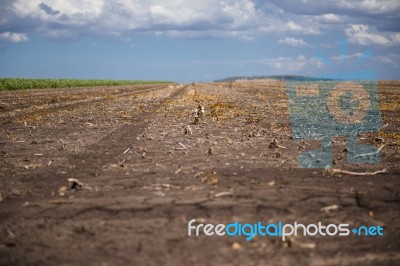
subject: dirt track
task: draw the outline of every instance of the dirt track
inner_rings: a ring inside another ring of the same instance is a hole
[[[284,84],[279,82],[227,84],[161,85],[53,90],[0,92],[0,265],[378,265],[400,265],[400,82],[380,82],[379,87],[380,106],[384,126],[383,131],[361,135],[362,142],[378,147],[385,143],[380,164],[346,164],[345,138],[336,138],[334,145],[335,168],[359,172],[371,172],[387,168],[388,173],[368,176],[329,173],[321,169],[299,169],[297,158],[301,151],[318,147],[318,141],[300,142],[291,138],[288,102]],[[348,223],[352,226],[379,225],[384,227],[384,237],[353,236],[345,237],[291,237],[285,242],[273,237],[258,237],[248,242],[242,237],[187,237],[187,222],[195,218],[200,222],[217,224],[238,221],[244,223],[268,222],[335,223]],[[194,124],[193,109],[199,104],[205,106],[205,116],[200,123]],[[84,186],[73,190],[67,178],[77,178]],[[323,207],[337,205],[329,211]],[[278,146],[271,144],[275,138]]]

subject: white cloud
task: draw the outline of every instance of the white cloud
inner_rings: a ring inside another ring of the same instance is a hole
[[[270,4],[275,6],[285,12],[286,17],[301,17],[310,21],[319,26],[321,32],[327,32],[342,29],[349,24],[359,24],[372,25],[382,31],[387,31],[396,32],[400,31],[400,26],[399,22],[400,16],[400,0],[326,0],[322,1],[318,0],[296,1],[288,0],[269,0]]]
[[[350,16],[337,14],[331,13],[325,13],[327,14],[315,15],[308,15],[307,17],[311,20],[323,25],[336,24],[342,24],[346,22],[347,21],[351,20]]]
[[[391,66],[396,68],[400,68],[400,55],[394,54],[388,54],[390,55],[373,56],[372,59],[373,60],[377,62],[387,64]]]
[[[333,61],[334,60],[347,60],[356,59],[366,56],[364,53],[358,52],[353,54],[348,55],[344,55],[334,56],[331,57]]]
[[[296,57],[282,57],[266,59],[262,60],[261,62],[272,67],[276,71],[283,73],[301,73],[309,68],[317,68],[319,69],[323,68],[323,63],[315,57],[307,58],[302,55],[300,55]]]
[[[269,0],[274,4],[287,11],[297,14],[317,15],[330,14],[345,14],[355,16],[382,15],[384,16],[399,17],[400,9],[400,1],[396,0],[326,0],[324,1],[318,0],[296,1],[295,3],[291,0]]]
[[[327,21],[334,22],[340,21],[338,20],[340,19],[338,15],[330,13],[329,14],[325,14],[321,16],[321,18]]]
[[[93,19],[99,17],[102,12],[104,4],[104,0],[93,1],[89,0],[71,0],[67,1],[49,0],[41,1],[43,0],[18,0],[13,3],[12,8],[14,13],[21,17],[28,17],[40,19],[41,21],[48,22],[61,22],[67,18],[74,18],[78,24],[91,18]],[[69,21],[70,24],[73,21]]]
[[[374,0],[322,1],[311,0],[295,2],[287,0],[272,0],[265,3],[254,0],[204,0],[200,1],[182,0],[95,0],[71,0],[67,1],[51,0],[8,0],[0,8],[0,30],[14,32],[39,33],[49,38],[61,40],[76,38],[82,36],[100,36],[130,42],[133,35],[137,33],[153,34],[170,37],[199,38],[237,38],[249,40],[271,33],[276,34],[282,33],[304,35],[317,35],[342,30],[350,23],[354,25],[374,25],[379,29],[385,27],[392,32],[393,36],[381,35],[379,31],[373,32],[361,33],[351,29],[347,29],[349,35],[355,35],[352,42],[379,44],[399,42],[400,33],[396,33],[396,29],[400,27],[396,18],[400,18],[400,1],[396,0],[378,1]],[[380,35],[384,37],[371,36],[371,34]],[[298,47],[303,43],[296,43]]]
[[[281,39],[278,42],[281,44],[285,44],[293,46],[307,47],[311,46],[308,44],[302,39],[301,38],[299,39],[289,37],[285,37],[287,38]]]
[[[313,71],[318,70],[324,69],[324,63],[317,58],[313,57],[308,58],[303,55],[299,55],[296,57],[283,57],[269,58],[254,60],[250,60],[240,61],[236,64],[247,65],[255,65],[253,64],[268,66],[268,71],[274,74],[280,74],[284,73],[291,74],[304,74],[313,73]]]
[[[7,41],[13,42],[15,43],[28,41],[28,39],[27,35],[23,33],[5,32],[0,34],[0,38]]]
[[[262,6],[257,6],[255,0],[204,0],[200,1],[182,0],[166,0],[162,1],[150,0],[96,0],[71,0],[67,1],[51,0],[16,0],[7,7],[0,8],[0,16],[5,9],[10,10],[7,20],[8,25],[19,25],[21,21],[33,31],[38,32],[50,38],[57,39],[75,38],[84,35],[99,35],[111,38],[125,38],[137,32],[174,37],[187,37],[191,38],[208,37],[225,37],[249,39],[271,32],[276,33],[287,32],[301,34],[320,34],[319,26],[306,19],[295,17],[278,16],[269,10],[265,10]],[[125,41],[130,41],[128,37]]]
[[[287,18],[277,18],[267,17],[263,19],[263,23],[258,30],[260,34],[267,33],[289,33],[298,34],[317,35],[321,34],[319,27],[319,25],[314,23],[306,18],[298,18],[298,17],[291,19],[287,20]]]
[[[351,0],[353,1],[346,0],[342,0],[340,1],[336,1],[336,2],[337,7],[345,9],[354,10],[359,10],[368,14],[395,14],[399,12],[400,12],[400,2],[397,0],[386,0],[382,1],[372,0]]]
[[[394,33],[392,36],[392,38],[395,42],[400,43],[400,33]]]
[[[399,37],[400,33],[386,32],[379,32],[365,24],[350,24],[345,30],[346,36],[349,38],[349,42],[362,45],[371,45],[371,44],[388,46],[392,45],[396,45],[400,43],[400,39]]]
[[[39,30],[50,36],[59,37],[60,27],[70,31],[86,31],[90,34],[106,34],[113,35],[120,33],[136,31],[145,32],[184,31],[196,31],[200,32],[210,30],[239,31],[246,29],[257,28],[261,14],[256,10],[255,5],[251,0],[227,0],[223,1],[207,0],[196,2],[188,0],[175,1],[171,0],[163,1],[157,1],[139,0],[135,1],[127,0],[113,0],[109,1],[101,0],[96,1],[86,0],[72,0],[68,1],[48,0],[16,0],[10,9],[21,19],[30,19],[41,23]],[[69,32],[64,32],[65,35],[74,35]],[[53,35],[52,31],[59,31]]]
[[[260,66],[264,69],[269,73],[274,74],[308,74],[315,73],[316,70],[321,70],[325,69],[325,64],[319,59],[315,57],[307,57],[301,54],[294,57],[274,57],[259,59],[235,60],[219,61],[208,61],[198,60],[177,64],[175,66],[182,66],[186,67],[193,66],[237,66],[242,68],[246,68],[254,66]]]

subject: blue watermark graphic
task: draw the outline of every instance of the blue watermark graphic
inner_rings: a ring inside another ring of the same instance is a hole
[[[299,157],[299,166],[306,168],[331,168],[333,161],[333,151],[332,138],[342,136],[347,137],[347,163],[379,163],[381,158],[380,152],[375,146],[359,144],[357,140],[360,133],[375,132],[381,129],[382,124],[379,106],[378,84],[375,71],[370,69],[359,71],[338,71],[325,75],[320,81],[298,82],[286,82],[286,89],[289,100],[290,119],[293,138],[299,140],[317,140],[322,142],[321,149],[304,151]],[[341,42],[342,55],[338,58],[342,61],[346,60],[347,42]],[[359,55],[355,63],[360,63],[371,56],[371,51]],[[319,55],[320,60],[331,67],[334,63],[324,55]]]

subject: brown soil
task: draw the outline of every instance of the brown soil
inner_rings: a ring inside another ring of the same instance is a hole
[[[360,135],[361,142],[379,146],[385,143],[380,164],[346,164],[345,138],[336,138],[334,144],[335,169],[369,173],[386,168],[388,173],[369,176],[361,176],[329,172],[322,169],[299,169],[297,156],[305,150],[319,147],[318,141],[301,142],[291,138],[288,102],[283,83],[271,81],[254,83],[174,85],[147,85],[118,87],[0,92],[0,265],[378,265],[400,265],[400,82],[379,82],[381,112],[384,124],[383,131]],[[187,237],[187,222],[195,217],[198,222],[217,224],[238,221],[244,223],[269,222],[348,223],[352,226],[379,225],[384,227],[384,237],[359,236],[339,237],[290,237],[285,241],[272,237],[258,237],[248,242],[242,237]],[[193,111],[199,104],[205,107],[205,116],[195,125]],[[79,180],[72,185],[68,181],[69,177]],[[332,210],[323,208],[334,205]]]

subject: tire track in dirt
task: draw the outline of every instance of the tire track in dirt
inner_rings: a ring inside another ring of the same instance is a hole
[[[136,135],[142,133],[152,115],[156,112],[157,109],[161,108],[166,101],[173,99],[182,93],[188,87],[186,86],[179,88],[169,96],[165,99],[161,99],[160,102],[151,105],[147,108],[141,113],[136,115],[131,122],[132,124],[125,125],[112,132],[111,134],[103,138],[102,140],[87,148],[86,152],[90,153],[91,155],[97,154],[100,156],[94,160],[96,161],[101,160],[100,166],[104,162],[109,161],[110,158],[113,158],[124,151],[129,143],[134,144]],[[118,96],[121,97],[133,94],[126,93]],[[151,91],[158,90],[159,89],[149,90],[145,92]],[[105,154],[108,158],[104,158]]]

